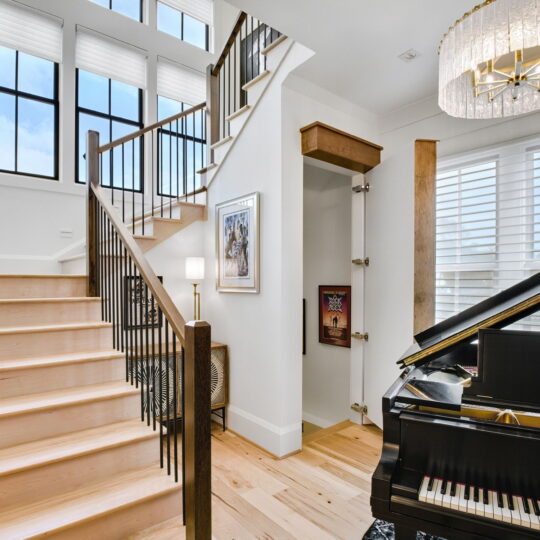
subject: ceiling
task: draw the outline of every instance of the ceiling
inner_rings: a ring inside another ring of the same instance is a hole
[[[234,0],[227,0],[232,4],[257,17],[315,51],[315,56],[298,69],[298,75],[346,99],[378,114],[383,114],[435,94],[437,90],[438,70],[437,46],[442,36],[453,22],[479,2],[478,0]],[[397,56],[411,48],[418,51],[418,57],[410,62],[401,61]]]

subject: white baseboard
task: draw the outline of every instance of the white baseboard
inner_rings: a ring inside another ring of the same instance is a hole
[[[227,410],[227,424],[231,429],[244,437],[279,457],[295,452],[301,449],[302,430],[301,423],[293,424],[281,427],[277,426],[234,405],[230,405]]]
[[[326,428],[334,425],[340,422],[331,421],[310,413],[306,411],[303,411],[302,416],[303,420],[304,420],[322,428]]]

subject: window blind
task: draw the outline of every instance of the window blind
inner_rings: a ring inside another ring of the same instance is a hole
[[[205,101],[206,97],[206,77],[201,73],[162,58],[158,58],[157,75],[157,91],[158,95],[186,103],[190,105],[196,105]]]
[[[53,16],[17,3],[5,0],[0,0],[0,45],[14,49],[49,60],[60,63],[62,59],[62,33],[63,21]]]
[[[161,2],[173,8],[183,12],[200,21],[211,26],[213,21],[213,0],[158,0]]]
[[[77,67],[93,73],[117,80],[142,89],[146,88],[146,52],[124,43],[79,26],[78,25],[76,44],[76,63]]]
[[[540,139],[494,147],[475,153],[444,159],[439,162],[436,184],[436,320],[441,321],[540,271]],[[532,316],[515,325],[527,329],[540,328],[540,316]]]

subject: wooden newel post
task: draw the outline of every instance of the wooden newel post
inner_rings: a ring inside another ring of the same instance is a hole
[[[220,103],[219,90],[219,85],[218,76],[213,73],[214,69],[214,65],[210,64],[207,68],[207,149],[207,165],[213,164],[214,152],[210,147],[219,140]]]
[[[186,540],[211,540],[211,421],[210,417],[211,405],[211,393],[210,389],[211,379],[211,326],[205,321],[193,321],[185,324],[184,365],[184,443],[185,483],[184,487],[186,535]]]
[[[87,176],[87,241],[87,296],[92,297],[96,297],[100,295],[99,287],[98,264],[98,208],[96,199],[91,186],[99,186],[100,181],[99,160],[98,147],[99,149],[99,133],[94,131],[88,131],[87,136],[86,158]]]

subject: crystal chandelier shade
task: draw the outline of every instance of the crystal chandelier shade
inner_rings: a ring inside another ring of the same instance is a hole
[[[484,119],[505,117],[527,113],[540,109],[540,0],[487,0],[459,19],[443,38],[439,50],[439,106],[451,116],[474,119]]]

